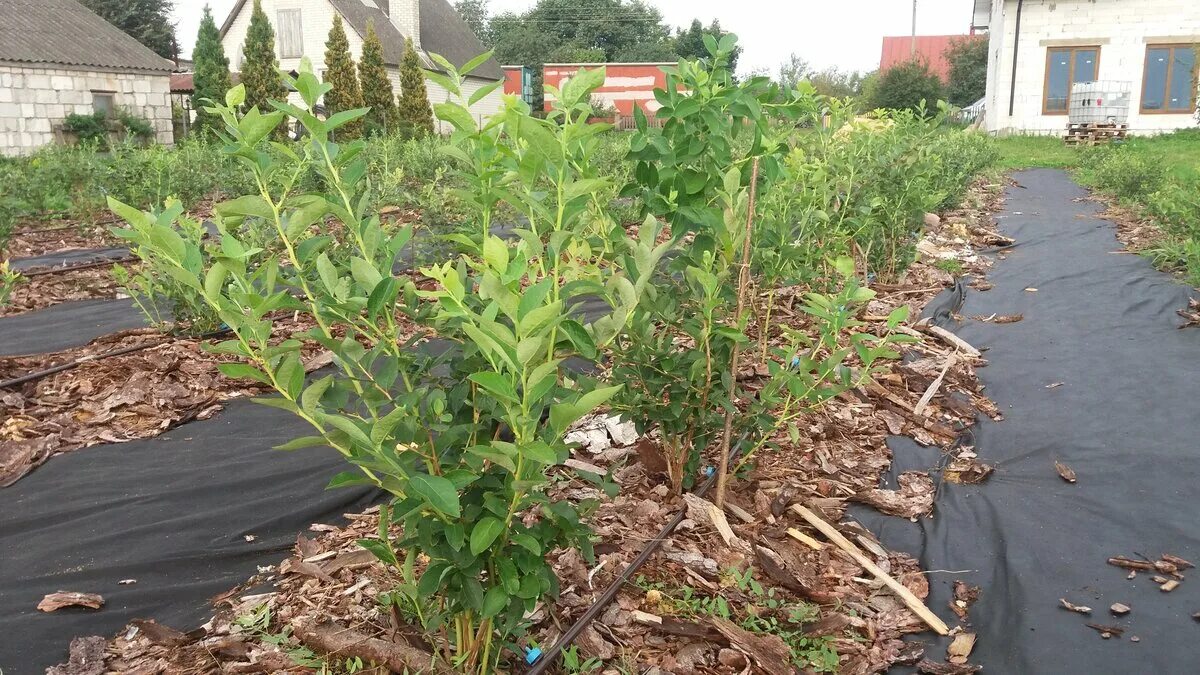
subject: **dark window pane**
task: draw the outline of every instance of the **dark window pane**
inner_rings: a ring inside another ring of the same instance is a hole
[[[1050,50],[1047,81],[1046,102],[1046,110],[1057,111],[1064,111],[1068,108],[1071,56],[1071,50]]]
[[[1171,80],[1168,93],[1167,109],[1172,111],[1191,112],[1196,90],[1196,84],[1194,79],[1196,62],[1194,50],[1189,47],[1177,47],[1172,50],[1172,57]]]
[[[1098,55],[1097,51],[1093,49],[1087,49],[1085,50],[1079,50],[1074,53],[1074,65],[1073,82],[1091,82],[1096,80],[1097,61]]]
[[[1142,97],[1142,110],[1162,110],[1164,105],[1164,99],[1169,61],[1171,54],[1171,48],[1152,48],[1148,50]]]

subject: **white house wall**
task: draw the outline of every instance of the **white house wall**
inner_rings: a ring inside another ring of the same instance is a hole
[[[148,121],[154,127],[157,142],[168,145],[173,142],[170,93],[170,75],[165,72],[105,72],[53,65],[33,67],[28,64],[0,63],[0,154],[11,156],[29,154],[55,140],[54,127],[71,114],[90,114],[94,113],[93,92],[112,93],[114,106],[123,108]]]
[[[308,57],[316,74],[323,77],[325,45],[336,11],[333,5],[326,0],[262,0],[262,7],[274,27],[280,9],[300,9],[303,34],[303,54]],[[247,3],[230,26],[222,41],[233,70],[240,70],[243,44],[248,30],[252,3]],[[503,110],[503,89],[498,89],[469,108],[478,121]],[[363,38],[343,19],[350,51],[356,63],[361,59]],[[449,101],[452,97],[443,87],[426,79],[427,94],[431,104]],[[468,77],[463,88],[463,97],[468,98],[477,90],[493,82],[483,78]],[[401,92],[399,68],[390,66],[387,70],[396,96]],[[288,71],[299,70],[302,58],[279,58],[280,67]],[[294,94],[289,98],[293,103],[301,104],[299,96]],[[280,47],[277,39],[276,49],[277,55]]]
[[[1197,125],[1194,116],[1189,114],[1139,114],[1147,44],[1200,43],[1200,0],[1025,0],[1022,12],[1015,94],[1009,115],[1017,0],[995,0],[989,28],[990,40],[986,122],[988,130],[998,133],[1026,132],[1037,133],[1060,133],[1066,130],[1067,115],[1042,115],[1042,106],[1047,63],[1047,49],[1051,47],[1098,45],[1100,49],[1098,79],[1130,82],[1133,92],[1129,118],[1130,129],[1136,133],[1155,133]]]

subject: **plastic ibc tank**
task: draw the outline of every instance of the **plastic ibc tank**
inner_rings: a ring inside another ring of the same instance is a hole
[[[1131,96],[1131,86],[1130,82],[1114,81],[1075,82],[1072,86],[1069,102],[1069,123],[1076,124],[1098,123],[1103,124],[1122,124],[1127,122]]]

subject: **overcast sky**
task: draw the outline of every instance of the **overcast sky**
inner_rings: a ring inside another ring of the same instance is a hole
[[[745,50],[739,69],[766,68],[772,73],[794,52],[816,67],[837,66],[844,69],[871,70],[878,67],[881,51],[881,38],[885,35],[906,35],[911,32],[911,0],[721,0],[648,0],[660,10],[670,25],[685,26],[698,17],[707,25],[712,18],[718,19],[724,29],[737,33]],[[973,4],[970,0],[918,0],[917,33],[927,35],[960,34],[968,32]],[[184,54],[190,54],[202,12],[203,2],[199,0],[177,0],[178,34]],[[535,4],[535,0],[490,0],[490,12],[525,9]],[[224,20],[236,0],[210,0],[218,25]]]

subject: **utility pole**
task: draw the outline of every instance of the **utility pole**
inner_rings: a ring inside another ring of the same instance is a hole
[[[916,52],[917,22],[917,16],[918,0],[913,0],[912,27],[910,49],[910,56],[915,58]]]

